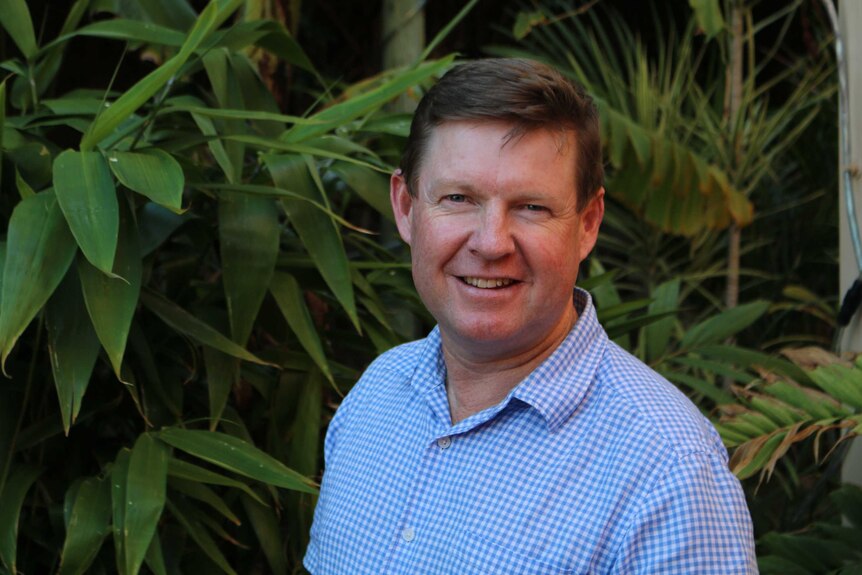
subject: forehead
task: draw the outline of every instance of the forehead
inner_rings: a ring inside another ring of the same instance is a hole
[[[521,130],[511,122],[459,120],[445,122],[434,128],[429,137],[418,174],[419,180],[427,184],[442,179],[492,180],[499,182],[513,182],[541,180],[543,185],[547,185],[547,180],[552,179],[567,188],[575,186],[576,158],[576,139],[573,130],[540,128]]]

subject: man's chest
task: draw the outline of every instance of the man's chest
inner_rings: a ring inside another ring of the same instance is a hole
[[[567,427],[554,434],[548,432],[541,417],[524,404],[503,412],[480,426],[451,436],[422,403],[407,402],[391,413],[375,413],[373,418],[357,417],[343,430],[326,472],[316,534],[320,557],[342,569],[333,572],[374,573],[511,573],[540,574],[606,572],[633,506],[626,503],[637,494],[638,470],[621,470],[611,459],[614,451],[592,434],[590,421]]]

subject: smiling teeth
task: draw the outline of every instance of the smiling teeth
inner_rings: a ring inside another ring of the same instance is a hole
[[[500,279],[486,279],[471,277],[462,277],[463,281],[471,286],[483,289],[502,287],[510,285],[514,280],[506,278]]]

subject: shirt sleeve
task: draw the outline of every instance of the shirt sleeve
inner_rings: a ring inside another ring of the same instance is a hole
[[[749,575],[758,573],[755,555],[751,519],[739,481],[728,469],[724,458],[715,453],[699,452],[680,458],[658,482],[643,502],[619,550],[611,573],[615,575],[680,574],[723,575]]]

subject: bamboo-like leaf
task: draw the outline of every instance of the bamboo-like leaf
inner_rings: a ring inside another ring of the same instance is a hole
[[[209,50],[203,57],[203,63],[219,107],[233,109],[244,107],[242,100],[242,91],[229,64],[229,54],[225,48]],[[224,147],[229,166],[222,165],[229,183],[237,183],[242,178],[245,150],[245,145],[241,142],[234,140],[228,140],[224,143]],[[244,133],[243,123],[237,120],[227,120],[222,122],[224,133],[233,135]]]
[[[270,290],[275,300],[292,331],[296,334],[301,344],[330,382],[334,382],[321,342],[310,313],[304,300],[302,292],[298,282],[292,275],[279,272],[274,275],[270,283]]]
[[[819,387],[836,399],[851,406],[857,411],[862,411],[862,370],[855,368],[850,368],[837,364],[820,367],[808,373]]]
[[[359,324],[347,256],[338,230],[330,219],[304,202],[284,199],[282,202],[293,226],[328,286],[339,301],[358,330]],[[310,199],[320,201],[321,197],[309,173],[307,163],[299,156],[271,155],[265,157],[265,161],[275,183],[278,187],[302,194]]]
[[[712,316],[689,329],[679,344],[682,349],[692,349],[700,346],[718,343],[736,334],[753,323],[768,310],[770,303],[762,300],[741,305],[724,311],[718,315]]]
[[[208,346],[203,346],[204,363],[206,368],[210,416],[210,430],[215,432],[232,390],[239,382],[240,367],[239,360]]]
[[[652,361],[662,356],[667,350],[674,323],[674,317],[666,317],[648,325],[643,328],[643,338],[645,342],[645,351],[647,362]],[[659,314],[675,310],[678,305],[680,282],[679,277],[659,285],[651,294],[653,300],[648,309],[649,315]]]
[[[0,535],[0,563],[14,574],[16,569],[18,522],[20,513],[26,494],[41,472],[33,467],[21,466],[11,472],[0,495]]]
[[[181,47],[186,35],[177,30],[151,22],[121,18],[114,18],[109,20],[96,22],[87,25],[67,34],[61,35],[42,49],[45,49],[66,42],[75,37],[82,36],[119,40],[129,42],[137,42],[172,47]]]
[[[376,109],[399,95],[412,86],[419,84],[440,73],[452,64],[454,57],[450,56],[436,61],[426,62],[404,72],[397,73],[391,78],[376,88],[360,95],[352,97],[345,101],[325,109],[311,117],[319,124],[296,126],[286,132],[282,139],[288,143],[298,143],[323,134],[335,128]]]
[[[76,267],[70,266],[65,278],[47,304],[45,319],[48,336],[49,354],[65,432],[67,436],[71,426],[77,418],[99,351],[99,341],[87,312]]]
[[[334,162],[329,168],[337,175],[355,192],[366,202],[389,221],[394,221],[394,217],[389,199],[389,186],[388,179],[378,172],[357,165],[344,162]]]
[[[171,458],[169,462],[168,472],[169,476],[188,480],[198,482],[235,488],[240,490],[254,498],[258,498],[258,502],[263,504],[263,500],[259,499],[257,495],[247,484],[211,471],[180,459]]]
[[[126,541],[127,535],[126,516],[128,504],[127,492],[130,457],[130,449],[123,448],[118,454],[111,469],[110,478],[111,486],[112,530],[117,570],[122,575],[126,575]]]
[[[840,417],[845,414],[837,400],[821,392],[802,387],[792,382],[778,381],[764,387],[764,391],[789,405],[805,411],[814,419],[826,419],[832,417]]]
[[[221,197],[219,203],[219,235],[225,293],[233,340],[242,346],[246,344],[274,271],[279,248],[280,229],[276,204],[271,198],[240,194],[230,194]]]
[[[284,544],[285,537],[280,527],[279,519],[272,508],[263,505],[257,501],[246,495],[242,495],[240,499],[262,550],[267,560],[273,575],[286,575],[288,570]]]
[[[176,448],[216,465],[234,472],[278,487],[310,493],[317,493],[316,487],[313,482],[289,468],[249,443],[235,437],[215,432],[170,428],[159,432],[159,438]]]
[[[126,575],[137,575],[153,537],[164,506],[169,452],[168,448],[148,432],[138,438],[130,454],[126,483],[126,506],[123,529]]]
[[[176,55],[131,87],[93,122],[81,140],[81,151],[87,151],[92,149],[110,134],[122,122],[129,117],[177,74],[188,59],[217,26],[220,15],[218,2],[211,2],[203,11],[186,37],[185,41]]]
[[[187,532],[209,558],[226,573],[229,575],[237,575],[236,571],[233,570],[215,542],[202,524],[194,518],[188,509],[181,509],[179,502],[175,503],[168,499],[167,505],[172,515],[177,519]]]
[[[106,161],[99,152],[79,152],[68,149],[56,158],[53,165],[53,175],[57,199],[72,233],[86,258],[98,269],[106,274],[111,275],[116,250],[119,225],[119,208],[114,184]]]
[[[97,555],[110,528],[111,508],[111,494],[108,480],[91,477],[83,481],[78,487],[74,495],[68,522],[66,526],[66,537],[63,547],[59,571],[59,575],[80,575],[85,573]]]
[[[112,277],[103,274],[84,259],[79,257],[78,268],[87,309],[98,337],[108,355],[117,377],[121,379],[121,368],[130,328],[140,293],[142,277],[142,269],[137,228],[129,207],[124,200],[121,212],[120,231]]]
[[[6,244],[6,256],[3,269],[2,294],[0,301],[0,345],[2,349],[2,364],[5,370],[5,361],[18,338],[36,314],[43,306],[63,278],[74,256],[75,244],[60,210],[53,192],[47,191],[17,203],[10,219]]]
[[[0,24],[6,31],[27,60],[31,60],[36,53],[37,49],[36,39],[29,9],[26,0],[3,0],[0,4]]]
[[[288,461],[297,471],[307,476],[315,476],[318,472],[318,458],[320,434],[322,423],[323,389],[324,383],[318,370],[312,369],[305,378],[297,406],[297,414],[292,424],[291,435],[292,439],[288,447]]]
[[[147,197],[155,202],[168,208],[177,213],[182,213],[182,197],[185,180],[182,169],[178,162],[168,153],[158,148],[133,152],[112,152],[109,158],[109,164],[113,172],[121,183],[128,188]]]
[[[710,345],[697,348],[698,354],[721,361],[732,363],[745,367],[754,366],[765,368],[780,374],[785,375],[800,383],[814,385],[814,383],[806,372],[802,369],[790,362],[764,353],[729,345]]]
[[[241,521],[236,515],[227,505],[222,498],[217,495],[214,491],[203,484],[195,481],[174,477],[170,477],[167,484],[173,489],[191,498],[205,503],[236,525],[240,525]]]
[[[157,532],[153,539],[145,557],[145,563],[155,575],[168,575],[167,567],[166,566],[162,549],[161,542],[158,532]]]
[[[201,344],[209,346],[237,358],[263,365],[275,365],[261,359],[235,343],[207,324],[196,318],[180,307],[154,292],[144,291],[140,294],[142,303],[172,328],[190,337]]]
[[[689,0],[689,3],[695,13],[697,20],[699,26],[710,39],[714,37],[724,29],[725,24],[722,14],[719,0]]]

